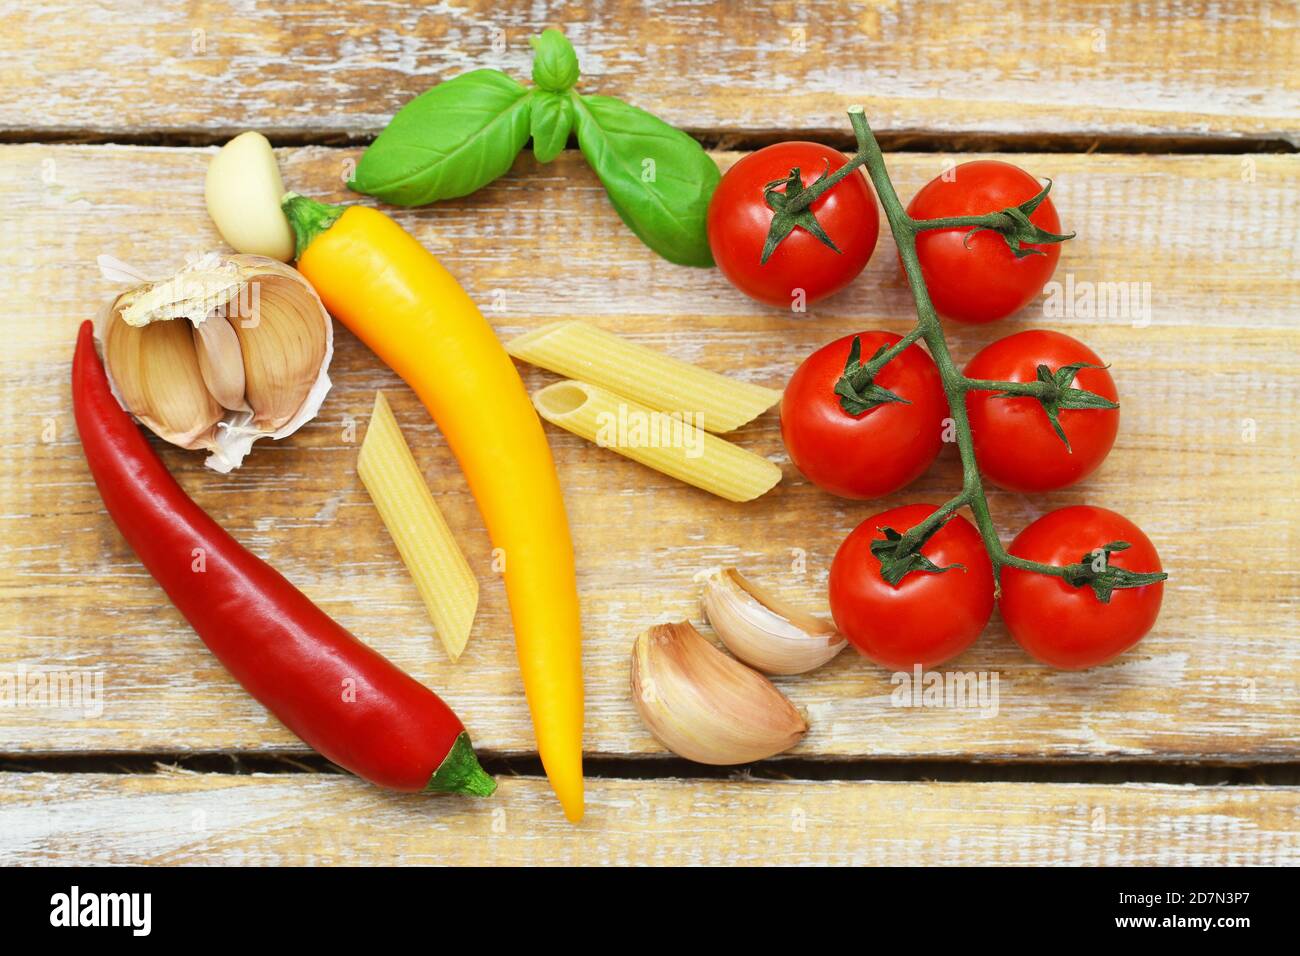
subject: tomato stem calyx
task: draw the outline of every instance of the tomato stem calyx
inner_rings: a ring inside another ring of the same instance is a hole
[[[1124,541],[1115,541],[1107,544],[1082,557],[1079,563],[1066,566],[1062,577],[1067,583],[1076,588],[1086,586],[1091,587],[1100,603],[1109,603],[1115,590],[1142,587],[1161,582],[1167,579],[1167,572],[1136,572],[1109,564],[1109,557],[1111,553],[1128,549],[1132,545]]]
[[[798,202],[808,190],[833,180],[837,182],[841,178],[825,172],[806,188],[803,183],[800,167],[793,167],[785,179],[768,182],[764,188],[764,196],[768,206],[775,211],[760,259],[760,264],[765,264],[778,245],[797,227],[802,228],[835,252],[841,254],[840,250],[824,230],[806,203]]]
[[[1032,385],[1037,387],[1032,391],[1013,389],[1001,389],[995,397],[1003,398],[1029,395],[1037,399],[1042,406],[1055,433],[1066,446],[1067,451],[1072,451],[1071,444],[1059,421],[1059,411],[1066,409],[1118,409],[1120,404],[1093,392],[1073,386],[1074,379],[1082,369],[1102,369],[1107,367],[1085,362],[1078,362],[1059,367],[1054,373],[1046,364],[1039,364],[1036,369],[1037,379]]]
[[[1049,178],[1045,187],[1034,197],[1016,206],[1008,207],[989,217],[993,222],[978,223],[967,232],[963,242],[967,246],[971,237],[984,230],[994,231],[1002,237],[1016,258],[1024,258],[1030,255],[1043,255],[1042,250],[1026,244],[1053,244],[1063,242],[1074,237],[1075,232],[1067,235],[1051,233],[1039,227],[1030,220],[1030,216],[1050,193],[1052,182]],[[917,223],[918,228],[941,228],[932,224],[944,220],[932,220],[927,223]]]
[[[930,526],[915,538],[910,531],[905,535],[890,527],[883,527],[878,529],[885,535],[884,539],[873,540],[870,545],[871,551],[880,561],[882,578],[896,588],[906,575],[915,571],[926,573],[940,573],[965,566],[958,563],[941,567],[920,552],[920,548],[943,526],[951,514],[942,515],[942,520],[924,522]]]
[[[839,404],[847,414],[856,416],[882,404],[894,402],[906,404],[911,402],[874,382],[874,376],[885,363],[875,364],[891,350],[889,346],[881,346],[866,364],[861,361],[861,337],[854,336],[843,374],[836,383],[833,391],[840,397]]]

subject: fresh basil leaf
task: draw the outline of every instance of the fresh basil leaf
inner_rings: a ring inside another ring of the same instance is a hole
[[[530,94],[522,85],[499,71],[481,68],[437,85],[405,104],[362,157],[349,188],[397,205],[412,206],[468,195],[507,172],[529,136]]]
[[[562,32],[554,28],[546,28],[540,35],[531,37],[529,41],[534,50],[532,77],[537,86],[551,92],[563,93],[573,87],[580,75],[578,59],[572,46]]]
[[[707,207],[721,175],[714,161],[695,140],[649,113],[611,97],[595,95],[583,96],[570,92],[579,146],[599,177],[621,219],[647,246],[672,263],[705,267],[714,265],[706,234]]]
[[[531,133],[534,153],[540,163],[549,163],[566,147],[573,123],[572,108],[568,97],[560,93],[538,90],[533,93],[530,114]]]

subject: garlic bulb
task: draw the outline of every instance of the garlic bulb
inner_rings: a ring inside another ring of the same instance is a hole
[[[750,582],[734,568],[711,568],[695,576],[703,582],[702,608],[706,617],[724,644],[737,658],[766,674],[790,675],[808,672],[828,662],[847,646],[846,640],[831,622],[791,607]]]
[[[223,473],[238,466],[258,438],[284,438],[314,417],[331,385],[327,371],[333,348],[333,324],[313,289],[299,273],[274,259],[245,255],[225,256],[213,253],[202,257],[169,278],[144,282],[117,297],[103,309],[96,324],[110,383],[121,404],[159,437],[180,447],[210,451],[205,464]],[[100,263],[107,273],[120,278],[125,271],[110,260]]]
[[[809,728],[791,702],[760,674],[725,654],[704,638],[687,622],[652,626],[637,638],[632,654],[631,685],[634,703],[648,730],[669,750],[692,761],[713,765],[736,765],[762,759],[792,748]]]

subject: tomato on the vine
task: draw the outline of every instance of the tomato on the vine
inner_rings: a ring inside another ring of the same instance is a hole
[[[817,222],[839,250],[835,251],[803,227],[796,227],[778,244],[764,264],[761,259],[774,214],[765,197],[765,187],[788,178],[796,167],[805,186],[846,164],[844,154],[817,143],[796,141],[772,145],[743,157],[725,173],[715,191],[707,212],[707,233],[715,263],[732,284],[754,299],[789,309],[801,289],[807,305],[824,298],[847,286],[865,267],[875,247],[879,230],[879,218],[874,194],[861,170],[856,170],[817,199],[809,208]]]
[[[1109,661],[1135,645],[1150,631],[1158,616],[1163,594],[1163,582],[1114,589],[1104,602],[1090,583],[1076,585],[1057,577],[1007,566],[1002,569],[999,609],[1011,635],[1031,656],[1052,666],[1068,669],[1086,668]],[[1073,506],[1050,512],[1026,527],[1009,546],[1011,555],[1058,567],[1086,563],[1096,572],[1111,568],[1134,573],[1161,572],[1160,556],[1146,535],[1132,522],[1111,510],[1090,506]],[[1106,546],[1118,542],[1128,542],[1129,548],[1106,550]]]
[[[894,586],[882,576],[882,561],[872,550],[872,540],[886,540],[885,527],[904,534],[937,510],[933,505],[915,504],[892,509],[867,519],[846,538],[833,560],[829,578],[830,606],[837,628],[865,656],[883,666],[899,669],[936,666],[954,657],[970,646],[988,623],[994,604],[993,570],[981,537],[973,525],[962,516],[953,516],[922,545],[918,552],[943,571],[910,571]]]
[[[981,390],[968,392],[966,401],[978,464],[984,476],[997,485],[1012,491],[1035,492],[1065,488],[1088,476],[1104,461],[1115,440],[1119,423],[1118,408],[1051,408],[1069,445],[1054,430],[1048,408],[1034,396],[1000,396],[997,391]],[[1047,330],[1030,330],[1005,337],[986,346],[967,365],[963,374],[972,379],[1031,383],[1038,380],[1038,366],[1046,366],[1050,373],[1082,363],[1095,367],[1078,369],[1069,384],[1115,403],[1118,397],[1114,381],[1097,355],[1083,343],[1067,335]]]
[[[932,358],[917,345],[910,346],[886,364],[874,378],[874,384],[903,400],[882,403],[854,415],[844,409],[835,385],[843,375],[855,338],[859,339],[860,362],[868,362],[880,349],[897,343],[901,337],[885,331],[869,331],[841,338],[817,350],[797,368],[784,392],[780,412],[782,437],[791,460],[804,476],[824,490],[843,497],[863,499],[878,497],[897,491],[917,478],[929,467],[942,447],[943,423],[949,412],[940,376]]]
[[[1018,258],[1000,235],[987,229],[972,233],[969,227],[920,231],[916,238],[916,248],[925,282],[937,313],[962,322],[983,323],[1003,318],[1023,308],[1039,294],[1053,274],[1061,252],[1058,243],[1030,244],[1025,247],[1040,252]],[[1023,169],[1001,161],[981,160],[961,164],[923,186],[906,209],[913,219],[934,219],[988,214],[1023,203],[1041,193],[1043,185]],[[1029,221],[1049,233],[1060,234],[1060,220],[1049,195],[1029,216]]]

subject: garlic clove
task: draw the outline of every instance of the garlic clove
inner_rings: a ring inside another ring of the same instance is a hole
[[[262,438],[281,439],[292,434],[316,416],[332,385],[328,372],[333,353],[333,324],[315,290],[298,271],[271,258],[253,255],[237,255],[229,257],[247,276],[270,275],[286,280],[285,292],[293,298],[311,324],[312,334],[319,328],[324,337],[324,352],[309,389],[291,418],[270,432],[252,424],[253,414],[252,410],[226,417],[219,430],[212,453],[205,461],[205,465],[224,474],[239,466],[254,442]],[[249,318],[257,304],[249,288],[232,323],[238,332],[241,318]]]
[[[652,626],[637,638],[632,653],[631,684],[634,703],[649,732],[670,751],[696,762],[713,765],[735,765],[763,759],[792,748],[809,728],[795,707],[765,677],[717,649],[687,622]]]
[[[242,353],[239,339],[229,320],[219,312],[214,312],[193,329],[194,343],[203,380],[208,390],[222,407],[232,410],[250,410],[245,398],[246,380]]]
[[[109,373],[110,383],[120,404],[138,417],[146,410],[140,350],[143,339],[142,330],[128,326],[122,318],[116,302],[101,315],[100,334],[103,345],[104,361]]]
[[[113,312],[105,342],[105,361],[113,363],[118,388],[131,411],[153,431],[171,443],[190,449],[209,447],[215,438],[216,423],[222,418],[222,410],[204,385],[188,323],[163,322],[137,327],[126,325],[119,313]]]
[[[792,607],[750,582],[734,568],[711,568],[696,576],[703,582],[702,608],[706,617],[726,647],[740,660],[766,674],[790,675],[808,672],[828,662],[847,646],[846,640],[829,621]]]
[[[294,257],[294,234],[279,204],[285,190],[271,143],[260,133],[248,131],[233,138],[218,151],[209,164],[205,181],[205,199],[209,214],[223,238],[238,252],[264,256],[287,262]]]
[[[149,359],[141,363],[146,407],[168,432],[175,436],[174,442],[183,447],[204,447],[209,443],[215,427],[222,414],[220,406],[204,386],[190,329],[186,324],[174,322],[152,324],[141,331],[144,335],[140,355]]]
[[[266,273],[250,281],[252,315],[235,318],[233,325],[243,357],[247,402],[254,412],[253,425],[273,432],[292,419],[306,399],[316,379],[326,352],[326,330],[316,313],[316,306],[292,279]]]

